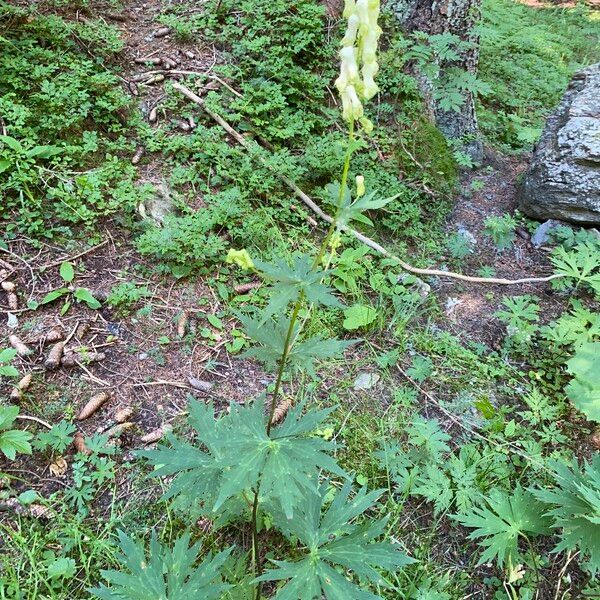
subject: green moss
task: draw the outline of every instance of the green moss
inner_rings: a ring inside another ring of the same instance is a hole
[[[427,175],[427,184],[429,188],[444,195],[450,195],[454,190],[458,181],[457,165],[451,149],[442,133],[434,125],[424,118],[422,118],[413,123],[408,140],[403,140],[404,149],[400,146],[397,152],[403,170],[410,176],[415,176],[425,170]],[[407,150],[412,154],[413,158],[408,154]]]

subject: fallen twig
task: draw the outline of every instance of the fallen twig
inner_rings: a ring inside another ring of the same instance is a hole
[[[379,253],[396,261],[404,270],[418,275],[433,276],[451,278],[467,282],[506,285],[512,285],[530,283],[541,283],[564,277],[562,274],[555,274],[545,277],[528,277],[514,280],[502,278],[483,277],[471,276],[444,270],[436,269],[419,268],[411,265],[393,254],[377,242],[348,226],[341,226],[341,229],[350,234],[363,243]],[[241,145],[251,151],[251,146],[247,140],[227,123],[223,118],[205,106],[204,100],[187,88],[176,81],[172,86],[189,99],[198,105],[230,135]],[[322,210],[318,205],[289,178],[273,169],[263,158],[258,157],[259,161],[275,174],[278,178],[290,188],[300,200],[322,219],[329,223],[333,223],[333,218]]]
[[[27,415],[17,415],[15,419],[22,420],[32,421],[42,425],[49,429],[53,429],[51,425],[45,421],[39,418],[33,416]]]
[[[104,241],[90,248],[75,255],[70,257],[66,257],[58,260],[35,268],[37,270],[41,270],[53,267],[54,266],[58,266],[65,262],[72,262],[79,258],[96,250],[102,247],[108,243],[108,240],[104,240]]]

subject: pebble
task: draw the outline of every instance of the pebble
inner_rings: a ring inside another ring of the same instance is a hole
[[[380,375],[377,373],[360,372],[354,383],[353,389],[357,391],[362,390],[367,390],[373,387],[378,383],[380,379]]]

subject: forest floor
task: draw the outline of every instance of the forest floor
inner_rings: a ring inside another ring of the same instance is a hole
[[[20,402],[20,425],[44,430],[64,419],[71,421],[91,397],[106,391],[110,398],[88,418],[74,423],[86,438],[109,432],[122,451],[116,460],[115,486],[90,501],[93,516],[108,518],[119,500],[121,515],[160,495],[159,487],[137,478],[134,450],[151,447],[170,428],[183,428],[189,396],[212,401],[219,411],[262,394],[275,379],[254,361],[235,357],[239,324],[226,299],[209,281],[212,276],[175,279],[153,271],[155,259],[139,255],[129,234],[107,220],[97,233],[101,241],[91,246],[84,240],[64,246],[17,236],[0,255],[2,279],[16,284],[20,307],[0,323],[0,341],[16,334],[32,351],[15,362],[20,373],[33,373],[33,382]],[[507,327],[495,315],[505,296],[535,295],[544,323],[564,313],[567,300],[547,283],[506,286],[474,284],[449,278],[428,278],[435,309],[419,312],[404,327],[419,340],[390,367],[377,359],[395,347],[386,328],[374,333],[366,346],[360,345],[347,352],[345,360],[325,365],[315,396],[322,401],[334,396],[341,404],[334,437],[346,442],[349,463],[366,445],[374,448],[371,414],[384,415],[398,402],[393,390],[407,387],[414,391],[422,415],[440,420],[442,429],[458,440],[466,436],[464,422],[449,410],[457,391],[450,382],[455,376],[444,355],[455,347],[432,349],[432,355],[440,358],[439,377],[419,379],[409,374],[416,355],[425,355],[432,333],[448,332],[458,345],[481,345],[485,353],[502,352]],[[179,79],[191,73],[202,73],[209,81],[204,90],[231,85],[212,70],[225,60],[213,44],[182,42],[158,21],[163,6],[158,2],[131,0],[121,9],[102,11],[102,17],[121,32],[124,44],[119,76],[145,121],[155,111],[152,128],[174,115],[162,109],[165,81]],[[442,227],[446,232],[466,231],[473,242],[473,252],[459,265],[462,273],[474,273],[484,264],[499,278],[543,277],[552,273],[548,247],[533,247],[529,230],[521,227],[511,248],[500,253],[485,234],[485,218],[515,212],[518,180],[527,165],[528,156],[500,157],[492,165],[461,174],[460,192]],[[12,478],[11,489],[16,494],[33,489],[43,498],[72,486],[75,448],[69,448],[60,456],[34,452],[1,467]],[[66,294],[31,311],[25,306],[65,287],[59,268],[65,261],[77,265],[77,272],[68,289],[87,288],[103,305],[96,310]],[[451,571],[467,567],[463,536],[447,532],[446,546],[429,548],[432,556]],[[427,503],[412,499],[400,527],[415,539],[438,518]],[[499,397],[506,394],[506,385],[518,399],[527,385],[523,374],[529,367],[525,356],[510,360],[498,359],[512,375],[506,375],[496,391]],[[149,155],[138,164],[139,181],[160,188],[170,175],[160,156]],[[66,342],[64,355],[76,356],[76,364],[49,369],[44,365],[52,345],[43,338],[57,328]],[[490,591],[480,582],[494,573],[485,565],[471,571],[473,579],[467,598],[491,598]],[[243,280],[222,279],[230,297],[259,289],[260,283],[250,274]],[[548,591],[568,567],[557,560],[547,568]],[[586,429],[576,453],[586,458],[593,451],[594,439]],[[9,512],[0,515],[3,531],[17,527],[17,516]],[[157,514],[148,517],[142,528],[155,528],[165,517]],[[461,365],[456,385],[476,376]],[[569,566],[575,588],[583,579],[576,565]],[[119,428],[121,410],[131,408],[126,427]],[[364,390],[356,381],[363,375],[375,376]],[[441,266],[454,269],[451,256],[440,255]],[[322,236],[322,224],[310,222],[314,237]],[[0,290],[0,311],[5,312],[8,296]],[[288,391],[291,396],[303,383],[292,379]],[[367,477],[373,477],[374,466],[356,469]],[[154,83],[146,84],[149,70],[160,77]],[[149,64],[171,58],[173,67]],[[582,424],[574,415],[566,430]],[[190,106],[190,112],[203,119],[200,108]],[[194,208],[203,206],[201,196],[191,201]],[[473,419],[481,418],[472,407],[467,410]],[[7,384],[0,388],[7,396],[12,388]],[[161,208],[145,207],[154,213]]]

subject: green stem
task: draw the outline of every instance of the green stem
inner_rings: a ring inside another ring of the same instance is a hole
[[[285,369],[293,343],[294,329],[304,301],[304,296],[302,292],[294,305],[287,332],[281,357],[279,363],[275,385],[272,396],[266,432],[269,437],[272,428],[274,415],[281,389]],[[351,120],[349,126],[348,143],[346,151],[336,213],[312,265],[312,270],[316,269],[320,264],[332,238],[336,230],[338,217],[341,210],[348,178],[351,157],[353,152],[354,130],[354,120]],[[252,507],[252,561],[255,577],[259,577],[262,573],[262,566],[259,553],[258,524],[257,525],[260,482],[255,492]],[[257,582],[255,600],[261,600],[261,584]]]
[[[257,521],[258,510],[259,490],[259,486],[257,486],[254,497],[252,508],[252,566],[255,577],[259,577],[262,573],[262,566],[260,561],[259,552],[258,528]],[[256,584],[256,594],[255,599],[260,600],[261,594],[261,584],[260,582]]]
[[[339,215],[341,210],[349,172],[351,157],[354,150],[353,146],[354,136],[354,120],[350,120],[347,145],[338,198],[338,202],[333,220],[322,243],[318,253],[313,263],[313,270],[316,269],[321,262],[325,252],[336,229]]]

